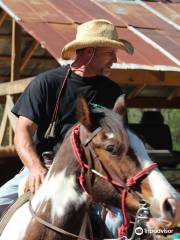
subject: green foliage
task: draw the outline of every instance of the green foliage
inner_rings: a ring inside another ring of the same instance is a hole
[[[162,109],[161,112],[163,114],[165,121],[165,123],[169,125],[171,131],[173,143],[173,149],[176,150],[180,150],[180,110],[178,109]]]
[[[139,123],[141,119],[142,115],[142,111],[143,113],[142,109],[132,108],[130,109],[129,107],[128,112],[128,122],[131,123]]]

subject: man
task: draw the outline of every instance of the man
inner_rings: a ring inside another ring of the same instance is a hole
[[[19,156],[25,166],[24,170],[3,186],[0,190],[0,213],[9,205],[12,204],[17,197],[17,188],[21,178],[28,174],[28,182],[31,192],[36,192],[46,175],[47,171],[42,162],[42,153],[45,151],[56,151],[64,136],[68,129],[76,122],[75,113],[75,104],[78,94],[85,95],[88,101],[103,105],[109,108],[112,108],[117,97],[122,93],[119,85],[113,82],[107,77],[110,73],[112,64],[117,61],[116,53],[118,49],[124,50],[132,55],[133,47],[127,40],[119,40],[116,30],[113,24],[108,21],[100,19],[87,22],[79,26],[77,32],[76,39],[65,46],[62,51],[62,59],[71,59],[75,54],[75,59],[71,66],[61,67],[41,74],[35,79],[30,84],[18,100],[12,111],[18,118],[15,134],[14,142]],[[47,132],[50,124],[51,133],[53,129],[53,136],[50,137],[50,132]]]

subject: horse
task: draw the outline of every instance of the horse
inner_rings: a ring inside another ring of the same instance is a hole
[[[66,135],[42,184],[30,201],[24,204],[13,214],[2,233],[0,240],[7,240],[11,239],[16,240],[53,240],[58,239],[62,240],[69,239],[103,239],[107,236],[95,236],[90,221],[89,213],[94,204],[98,203],[104,206],[113,206],[117,208],[121,208],[124,220],[123,229],[125,235],[131,215],[135,217],[141,203],[146,203],[150,208],[150,214],[147,219],[146,226],[151,229],[164,228],[171,228],[177,224],[180,219],[180,207],[179,194],[169,183],[157,168],[157,164],[153,163],[148,157],[141,142],[138,139],[124,124],[123,115],[125,111],[125,104],[124,99],[121,95],[116,101],[113,110],[107,109],[100,106],[89,106],[85,98],[80,95],[77,100],[77,108],[76,112],[78,123],[70,129]],[[81,231],[83,223],[86,218],[85,231]],[[136,145],[136,152],[131,148]]]

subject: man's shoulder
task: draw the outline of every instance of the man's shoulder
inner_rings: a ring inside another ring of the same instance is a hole
[[[68,67],[66,66],[62,66],[64,67],[59,67],[49,70],[38,75],[38,76],[33,80],[38,81],[42,83],[45,82],[49,84],[53,84],[57,82],[59,83],[62,79],[63,80],[66,73]]]

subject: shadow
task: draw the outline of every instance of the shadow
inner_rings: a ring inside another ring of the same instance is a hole
[[[22,164],[20,160],[17,156],[13,156],[9,157],[3,157],[5,158],[0,157],[0,186],[1,186],[6,182],[11,179],[14,175],[18,173],[22,167]]]

